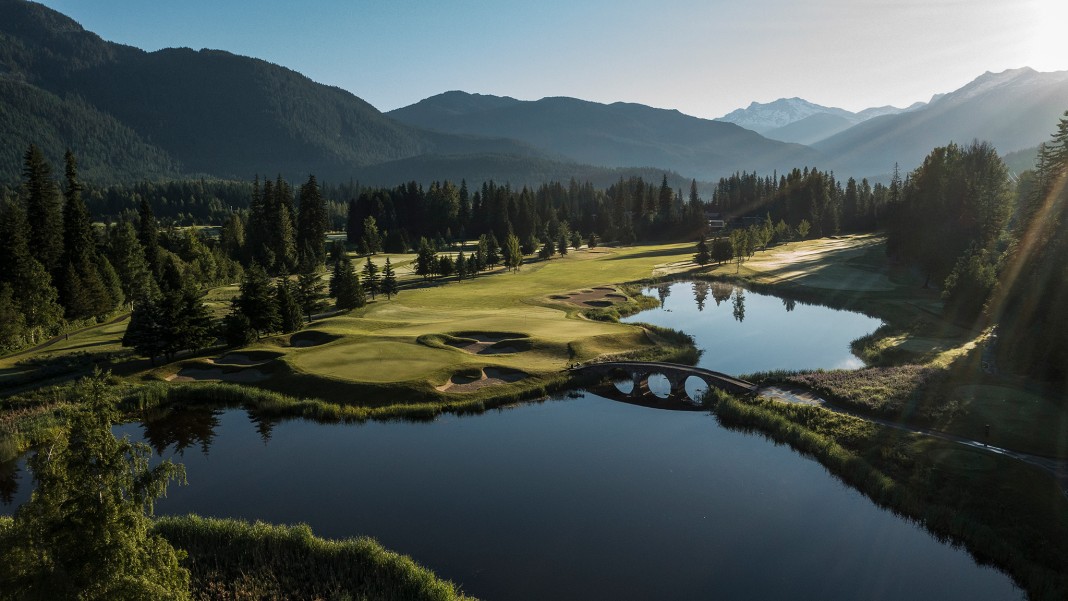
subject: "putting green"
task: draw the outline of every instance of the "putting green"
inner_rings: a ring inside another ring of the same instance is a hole
[[[650,347],[654,344],[638,326],[588,320],[579,315],[584,307],[552,301],[550,295],[602,286],[614,292],[614,284],[648,277],[662,265],[670,263],[684,264],[692,256],[692,243],[575,251],[566,256],[523,266],[518,273],[501,272],[473,279],[404,290],[390,301],[380,297],[361,310],[317,321],[313,327],[324,336],[335,336],[341,339],[321,346],[288,347],[282,360],[304,374],[359,383],[407,383],[423,389],[440,386],[458,370],[501,367],[521,370],[534,376],[557,373],[573,362]],[[525,341],[510,352],[492,353],[469,352],[446,344],[420,344],[420,336],[438,340],[445,336],[461,337],[463,333],[495,335],[502,332]]]

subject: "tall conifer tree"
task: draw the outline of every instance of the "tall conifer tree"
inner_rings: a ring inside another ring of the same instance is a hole
[[[24,167],[23,171],[27,218],[29,226],[28,241],[31,253],[49,272],[55,274],[60,270],[63,251],[63,231],[61,211],[55,183],[52,178],[51,167],[38,147],[31,144],[24,156]]]
[[[296,241],[296,246],[300,253],[299,262],[304,271],[310,266],[322,266],[325,262],[325,236],[328,224],[325,204],[322,198],[315,176],[311,175],[306,183],[301,186]]]

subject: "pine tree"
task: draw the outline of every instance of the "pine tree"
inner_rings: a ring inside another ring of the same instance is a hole
[[[295,269],[297,265],[297,252],[294,221],[295,215],[293,208],[293,195],[289,185],[279,174],[273,188],[273,195],[267,199],[267,222],[270,250],[273,255],[273,261],[269,267],[272,273],[276,273]]]
[[[91,260],[95,254],[95,238],[88,210],[81,196],[82,186],[77,177],[77,166],[76,159],[68,149],[65,156],[65,167],[66,185],[64,191],[65,202],[63,210],[63,248],[62,263],[67,264],[80,265],[88,259]]]
[[[15,301],[14,294],[9,283],[0,283],[0,353],[20,348],[25,342],[26,328],[25,320]]]
[[[273,198],[273,183],[266,179],[261,187],[259,178],[257,175],[253,183],[253,187],[249,207],[249,216],[246,230],[245,253],[249,261],[270,267],[274,262],[274,254],[270,249],[268,205],[268,197]]]
[[[383,272],[381,287],[381,292],[387,296],[387,300],[390,300],[392,296],[397,294],[399,290],[395,272],[388,257],[387,257]]]
[[[226,256],[232,259],[243,262],[246,258],[246,235],[244,222],[239,214],[233,212],[226,220],[221,230],[219,240],[219,245]]]
[[[224,317],[223,321],[222,332],[226,345],[230,347],[241,347],[250,344],[256,340],[256,333],[252,326],[248,318],[241,310],[235,298],[232,300],[230,312]]]
[[[36,344],[56,331],[63,318],[63,309],[58,300],[58,293],[53,285],[51,276],[42,264],[30,252],[28,242],[29,226],[21,205],[15,201],[4,205],[0,211],[0,282],[11,285],[14,301],[25,322],[27,343]]]
[[[428,241],[425,237],[420,239],[420,245],[417,253],[415,269],[416,274],[422,276],[425,280],[432,276],[437,271],[437,265],[436,254]]]
[[[557,242],[557,252],[562,256],[566,256],[568,253],[568,238],[562,231]]]
[[[275,289],[275,299],[279,316],[279,328],[282,333],[289,333],[299,330],[303,325],[303,314],[293,290],[293,286],[287,275],[284,274],[278,278]]]
[[[460,251],[455,262],[455,269],[458,281],[462,281],[468,276],[468,262],[462,251]]]
[[[80,319],[104,316],[119,303],[101,276],[101,260],[97,256],[95,237],[87,208],[81,196],[82,187],[77,176],[77,164],[74,155],[68,150],[65,156],[65,171],[66,185],[64,191],[65,202],[63,213],[63,253],[61,263],[65,267],[59,283],[60,299],[65,308],[68,319]]]
[[[510,234],[506,241],[504,251],[504,263],[506,267],[514,272],[518,272],[523,261],[523,255],[521,251],[519,240],[514,234]]]
[[[163,267],[161,250],[159,246],[159,236],[158,225],[147,199],[142,199],[139,209],[138,239],[142,247],[147,265],[157,282],[161,279]]]
[[[195,351],[205,347],[213,340],[210,314],[202,299],[199,289],[191,277],[181,272],[174,257],[165,261],[160,286],[161,294],[158,305],[162,320],[163,351],[168,360],[173,358],[177,353],[186,350]]]
[[[539,258],[546,260],[550,259],[554,255],[556,250],[555,243],[551,241],[545,241],[538,253]]]
[[[706,236],[701,235],[696,247],[696,253],[693,260],[698,264],[703,266],[708,264],[711,260],[711,256],[707,242]]]
[[[159,301],[160,294],[142,294],[134,300],[131,317],[123,336],[122,343],[123,347],[132,347],[137,353],[150,359],[151,363],[155,366],[156,358],[164,354],[166,343],[164,336],[164,323],[167,318],[163,313]]]
[[[130,303],[143,290],[149,287],[155,287],[156,283],[148,266],[144,251],[137,237],[137,233],[130,222],[122,221],[117,225],[111,228],[109,235],[107,256],[119,278],[124,299]]]
[[[501,248],[495,234],[491,233],[487,242],[486,260],[486,264],[490,266],[495,266],[501,262]]]
[[[668,184],[666,174],[664,174],[658,196],[657,210],[661,219],[666,220],[670,219],[672,213],[673,201],[673,192],[671,188]]]
[[[337,308],[343,310],[363,307],[366,303],[366,293],[350,260],[346,256],[338,263],[332,287],[334,288]]]
[[[362,226],[363,233],[361,240],[362,250],[364,254],[375,254],[382,251],[382,247],[381,236],[374,216],[369,216],[364,219]]]
[[[367,291],[371,295],[372,301],[376,295],[380,290],[380,282],[379,269],[368,256],[362,272],[362,281]]]
[[[439,276],[447,278],[455,273],[455,266],[453,261],[450,256],[443,254],[438,257],[438,266],[436,270]]]
[[[29,228],[27,236],[30,252],[50,273],[55,274],[60,271],[63,252],[63,233],[62,216],[55,183],[52,178],[51,169],[40,149],[31,144],[24,156],[24,194],[26,202],[26,212]]]
[[[321,312],[324,306],[324,299],[326,296],[323,291],[325,287],[318,272],[302,272],[298,277],[296,292],[296,299],[301,309],[310,321],[315,314]]]
[[[242,313],[248,318],[250,325],[255,332],[257,338],[265,334],[277,331],[280,323],[280,317],[277,305],[273,296],[273,289],[270,279],[264,269],[254,262],[245,272],[236,303]]]
[[[325,204],[322,198],[315,176],[311,175],[306,183],[301,186],[296,241],[296,246],[300,251],[299,263],[304,270],[325,264],[325,237],[328,225],[328,218]]]

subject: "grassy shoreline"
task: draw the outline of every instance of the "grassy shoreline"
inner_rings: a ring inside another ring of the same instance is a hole
[[[181,562],[191,573],[193,599],[260,599],[266,601],[290,599],[371,599],[378,601],[461,601],[474,599],[461,593],[453,583],[442,580],[407,556],[388,551],[373,539],[328,540],[314,536],[310,528],[304,525],[286,526],[225,519],[212,519],[191,515],[159,518],[153,530],[189,555]]]

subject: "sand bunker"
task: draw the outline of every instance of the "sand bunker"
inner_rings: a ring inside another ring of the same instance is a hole
[[[215,380],[239,383],[251,383],[261,381],[269,377],[258,369],[243,369],[231,371],[227,371],[220,367],[210,368],[188,367],[182,369],[174,375],[167,378],[169,381],[180,382]]]
[[[448,340],[444,344],[472,354],[503,354],[523,352],[529,349],[531,345],[524,335],[518,334],[497,335],[485,333],[477,333],[463,335],[464,340]]]
[[[553,300],[565,301],[572,304],[584,307],[595,307],[602,308],[626,302],[628,301],[628,297],[620,293],[616,288],[607,286],[599,286],[592,289],[587,289],[580,291],[558,294],[548,297]]]
[[[278,358],[282,354],[269,352],[252,352],[248,353],[230,353],[213,360],[209,359],[213,363],[221,365],[231,365],[250,366],[261,365]]]
[[[461,393],[475,391],[488,386],[519,381],[528,376],[526,373],[516,370],[497,367],[488,367],[480,372],[480,377],[476,377],[472,374],[454,374],[448,382],[435,388],[441,392],[454,392]]]
[[[338,339],[339,336],[328,334],[318,331],[304,331],[292,335],[290,339],[290,346],[295,347],[308,347],[321,345]]]

